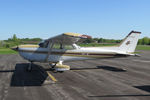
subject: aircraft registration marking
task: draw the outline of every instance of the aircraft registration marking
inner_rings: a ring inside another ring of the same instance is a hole
[[[53,80],[51,81],[57,82],[56,78],[48,72],[47,71],[48,76]]]

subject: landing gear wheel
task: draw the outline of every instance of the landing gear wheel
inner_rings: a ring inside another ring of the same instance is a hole
[[[55,70],[56,63],[49,63],[50,67],[51,66],[50,70],[52,71],[56,71]]]
[[[52,67],[50,68],[54,68],[56,65],[56,63],[50,63],[48,64]]]
[[[59,72],[58,71],[54,69],[53,72],[55,73]]]
[[[70,70],[70,66],[66,65],[64,65],[63,66],[62,61],[55,63],[50,62],[49,65],[50,65],[52,70],[50,71],[53,71],[55,73],[59,72],[62,73],[65,71]]]
[[[55,70],[61,73],[63,73],[65,71],[70,70],[70,66],[66,65],[63,65],[57,64],[55,68]]]

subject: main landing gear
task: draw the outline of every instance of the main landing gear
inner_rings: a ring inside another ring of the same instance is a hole
[[[64,65],[63,66],[62,61],[57,62],[59,63],[49,63],[49,64],[54,72],[64,72],[65,71],[70,70],[70,66],[66,65]]]
[[[30,62],[29,65],[26,70],[29,72],[33,71],[32,70],[32,66],[33,62]]]

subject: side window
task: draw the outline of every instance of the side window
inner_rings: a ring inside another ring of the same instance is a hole
[[[69,50],[71,50],[75,48],[71,45],[64,45],[64,49]]]
[[[60,46],[60,44],[58,43],[54,43],[53,48],[54,49],[61,49]]]
[[[71,50],[75,48],[71,45],[67,45],[58,43],[54,43],[53,48],[54,49],[60,49]]]

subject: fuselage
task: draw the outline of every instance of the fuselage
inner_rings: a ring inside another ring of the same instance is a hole
[[[125,57],[133,55],[133,56],[135,55],[134,53],[138,40],[138,38],[141,33],[142,32],[132,31],[131,31],[118,46],[110,47],[79,47],[78,45],[74,44],[79,40],[84,37],[88,38],[87,36],[78,34],[70,33],[64,33],[55,37],[50,38],[43,41],[38,44],[40,45],[22,45],[15,49],[13,50],[17,50],[22,57],[32,62],[54,62],[65,61],[80,60],[93,59],[100,58],[98,59],[105,58],[112,58],[121,57]],[[71,47],[73,48],[70,48]]]
[[[31,46],[20,46],[18,49],[19,54],[25,59],[26,59],[33,62],[52,62],[67,61],[80,60],[93,59],[97,59],[108,58],[125,57],[130,55],[128,54],[127,54],[119,52],[119,50],[115,49],[117,50],[113,49],[113,50],[105,48],[104,46],[104,48],[100,48],[88,47],[87,48],[83,47],[70,50],[62,49],[54,49],[56,48],[51,49],[47,48],[43,48],[36,46],[29,45]]]

